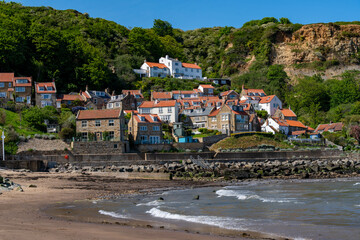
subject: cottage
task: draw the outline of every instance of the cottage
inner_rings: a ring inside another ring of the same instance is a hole
[[[134,69],[134,72],[142,77],[142,76],[151,77],[160,77],[164,78],[165,77],[170,76],[174,78],[187,79],[202,79],[202,69],[196,64],[187,63],[183,63],[177,59],[170,58],[167,54],[166,56],[159,59],[159,63],[149,62],[145,60],[142,66],[138,69]]]
[[[260,97],[259,105],[259,109],[267,111],[267,113],[271,116],[275,113],[277,109],[281,109],[282,107],[282,103],[280,99],[275,95],[268,95],[270,96]]]
[[[220,95],[222,99],[227,100],[238,100],[240,95],[236,92],[233,90],[228,90],[230,91],[221,92]]]
[[[281,132],[285,134],[286,135],[290,135],[293,133],[291,132],[300,131],[309,131],[310,129],[302,123],[300,121],[294,120],[285,120],[277,118],[269,117],[262,126],[262,131],[267,132],[271,132],[275,134],[277,132]]]
[[[79,134],[82,141],[94,140],[95,141],[109,140],[118,141],[124,141],[124,135],[125,121],[122,109],[120,108],[118,109],[92,110],[80,110],[77,115],[76,120],[76,130],[77,134]]]
[[[139,114],[133,112],[129,121],[128,126],[129,139],[133,139],[134,143],[141,144],[157,144],[161,143],[163,139],[162,134],[162,122],[156,114]]]
[[[129,91],[127,94],[113,95],[111,97],[110,102],[109,100],[105,108],[110,109],[121,108],[124,110],[136,110],[139,105],[140,105],[142,101],[140,98],[136,98],[135,95],[132,94],[131,95]]]
[[[105,89],[105,91],[100,91],[90,90],[89,91],[87,86],[86,89],[83,93],[81,90],[80,95],[82,95],[86,100],[86,104],[85,106],[89,109],[96,109],[94,110],[101,109],[105,109],[106,107],[107,102],[110,101],[111,97],[108,89]]]
[[[240,94],[241,100],[243,100],[243,97],[247,97],[247,96],[251,97],[255,96],[262,97],[266,96],[266,94],[263,89],[248,89],[244,87],[246,86],[242,85],[242,90]]]
[[[342,131],[343,127],[344,126],[342,122],[334,123],[329,122],[331,123],[327,124],[319,124],[315,130],[316,133],[322,133],[327,131],[330,132],[335,132]]]
[[[14,73],[0,73],[0,99],[4,99],[6,101],[13,101],[16,103],[23,103],[29,105],[31,105],[32,86],[32,78],[30,77],[14,77]]]
[[[273,115],[274,118],[278,118],[284,120],[297,120],[297,116],[290,108],[288,109],[277,109],[275,113]]]
[[[84,106],[86,101],[85,97],[79,94],[73,93],[69,94],[62,94],[57,96],[56,105],[57,108],[61,108],[62,106],[71,107]]]
[[[201,84],[200,86],[199,84],[198,90],[200,94],[200,96],[210,96],[214,95],[214,90],[215,88],[211,85],[205,85]]]
[[[164,122],[173,123],[178,121],[179,107],[179,105],[176,100],[172,100],[168,101],[144,101],[138,108],[138,112],[141,114],[154,114],[158,115],[161,121]]]
[[[181,118],[185,117],[183,120],[187,125],[196,128],[208,128],[208,115],[212,112],[213,108],[214,107],[205,107],[207,108],[187,109],[183,110],[181,114],[182,117]]]
[[[172,92],[160,92],[152,91],[151,94],[151,101],[157,101],[155,100],[162,101],[173,100],[173,96]]]
[[[243,110],[242,106],[232,105],[233,106],[224,105],[218,109],[212,111],[209,115],[208,120],[208,124],[209,128],[218,130],[224,132],[233,132],[233,133],[245,131],[249,131],[249,115]]]
[[[57,100],[56,95],[57,90],[56,89],[55,83],[54,81],[52,82],[35,82],[35,96],[36,106],[40,107],[42,108],[46,106],[50,106],[57,107],[56,100]]]

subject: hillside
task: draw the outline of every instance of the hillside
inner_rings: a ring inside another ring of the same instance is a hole
[[[305,124],[315,127],[319,122],[338,121],[349,115],[359,115],[359,84],[360,56],[359,52],[360,42],[360,22],[348,23],[344,22],[306,25],[294,24],[287,18],[279,18],[267,17],[260,20],[252,20],[244,24],[241,28],[225,27],[204,28],[186,31],[174,29],[170,23],[158,19],[154,20],[154,26],[150,29],[135,27],[130,29],[113,22],[98,18],[92,18],[86,13],[81,13],[75,10],[58,10],[48,7],[25,7],[20,4],[0,2],[0,72],[15,72],[16,76],[32,76],[34,81],[48,81],[54,79],[60,93],[83,90],[88,85],[90,89],[102,89],[109,88],[119,94],[122,89],[142,89],[145,96],[150,96],[150,90],[174,90],[180,88],[192,88],[192,84],[166,79],[155,79],[139,80],[131,69],[140,67],[144,60],[158,61],[159,57],[168,55],[185,62],[196,63],[202,67],[204,77],[229,77],[232,81],[231,88],[240,91],[243,84],[249,88],[262,88],[268,94],[275,94],[284,102],[284,106],[290,105]]]

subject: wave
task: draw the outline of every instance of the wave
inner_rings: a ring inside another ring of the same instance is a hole
[[[268,202],[275,203],[275,202],[279,203],[292,202],[296,202],[292,199],[283,199],[265,198],[261,197],[257,195],[251,194],[246,194],[237,192],[239,191],[229,190],[225,190],[224,189],[216,191],[216,194],[220,197],[235,197],[240,200],[255,199],[259,200],[263,202]]]
[[[360,182],[358,182],[352,185],[355,185],[353,186],[360,185]]]
[[[164,202],[159,200],[155,200],[147,203],[140,203],[135,206],[159,206],[163,204],[164,204]]]
[[[127,216],[119,214],[114,212],[110,212],[102,210],[99,210],[99,212],[100,214],[110,216],[116,218],[128,218]]]
[[[157,208],[153,208],[146,212],[150,214],[154,217],[162,218],[166,219],[179,220],[195,223],[210,225],[232,230],[248,230],[243,227],[239,226],[241,223],[239,222],[243,222],[246,220],[244,219],[239,219],[222,217],[208,216],[193,216],[170,213],[165,211],[163,211]]]

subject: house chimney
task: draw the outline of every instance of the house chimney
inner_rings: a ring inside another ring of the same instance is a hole
[[[242,88],[243,91],[245,88],[243,83]]]
[[[88,91],[88,85],[86,85],[86,91]]]
[[[112,91],[112,96],[115,96],[115,90]]]
[[[167,55],[164,57],[167,59],[169,59],[169,56]]]
[[[145,63],[148,61],[145,59],[144,62]]]
[[[105,91],[105,93],[109,93],[109,88],[106,88]]]

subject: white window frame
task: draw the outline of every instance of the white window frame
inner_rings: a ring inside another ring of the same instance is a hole
[[[153,131],[160,131],[160,126],[153,126]]]
[[[95,125],[96,127],[100,127],[101,125],[101,120],[95,120]]]
[[[15,87],[15,91],[18,92],[25,92],[26,91],[25,87]]]
[[[108,126],[114,126],[115,124],[114,125],[114,120],[112,119],[110,119],[108,123]]]
[[[140,131],[147,131],[147,126],[140,126]]]
[[[81,122],[81,127],[87,127],[88,125],[88,121],[84,120]]]
[[[172,113],[172,107],[168,107],[168,108],[167,112],[170,113]]]

